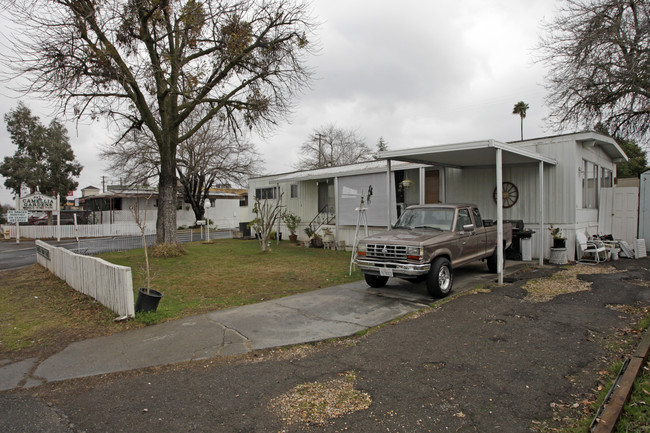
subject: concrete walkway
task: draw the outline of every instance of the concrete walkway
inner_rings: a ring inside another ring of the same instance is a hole
[[[433,299],[427,294],[424,284],[413,284],[392,278],[384,289],[371,289],[363,282],[356,282],[255,304],[190,317],[108,336],[73,343],[61,352],[39,362],[34,358],[12,363],[0,361],[0,391],[19,387],[28,388],[51,382],[194,360],[245,353],[254,350],[311,342],[346,336],[371,328],[427,306]],[[456,274],[454,293],[459,293],[493,280],[495,276],[485,272],[485,264],[479,263],[462,268]],[[509,264],[507,269],[510,274],[526,265],[519,262]]]

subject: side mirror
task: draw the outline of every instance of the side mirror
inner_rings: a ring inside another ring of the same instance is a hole
[[[474,231],[474,225],[472,224],[467,224],[463,226],[463,231]]]

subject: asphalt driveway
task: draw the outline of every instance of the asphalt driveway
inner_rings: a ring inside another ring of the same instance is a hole
[[[616,355],[609,350],[635,319],[635,308],[650,306],[650,259],[616,261],[623,273],[582,276],[580,280],[592,282],[591,289],[560,295],[544,301],[531,301],[522,287],[526,280],[552,274],[557,268],[529,269],[514,283],[463,296],[393,325],[383,327],[367,335],[335,342],[284,349],[255,350],[246,354],[60,382],[0,394],[0,408],[4,414],[0,426],[3,431],[119,432],[190,431],[213,432],[379,432],[527,432],[552,418],[555,405],[581,407],[598,385],[598,371]],[[288,424],[269,407],[270,400],[304,382],[324,382],[351,370],[357,372],[356,388],[369,394],[373,401],[368,409],[332,420],[321,426]]]

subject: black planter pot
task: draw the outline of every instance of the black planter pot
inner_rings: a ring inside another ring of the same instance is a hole
[[[554,238],[553,241],[553,248],[566,248],[566,239],[562,238]]]
[[[164,295],[158,291],[153,289],[149,289],[147,294],[147,288],[138,288],[138,295],[135,306],[135,312],[146,312],[150,311],[155,312],[161,299]]]

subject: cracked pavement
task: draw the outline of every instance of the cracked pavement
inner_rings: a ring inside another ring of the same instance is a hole
[[[0,365],[0,391],[19,387],[29,388],[46,383],[157,366],[246,353],[255,350],[304,343],[345,336],[376,326],[424,307],[422,303],[385,297],[370,293],[365,283],[357,282],[265,302],[190,317],[117,334],[77,342],[39,363],[36,358]]]

